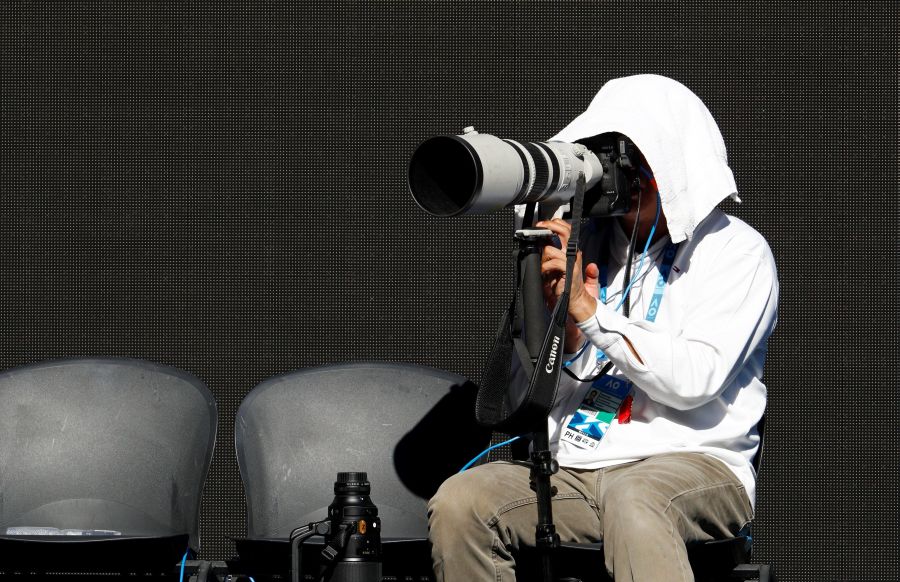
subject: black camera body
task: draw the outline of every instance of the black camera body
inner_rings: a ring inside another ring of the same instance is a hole
[[[578,141],[599,157],[603,171],[602,176],[598,183],[589,188],[585,194],[584,215],[590,217],[606,217],[626,214],[630,209],[631,193],[642,188],[638,164],[639,153],[633,142],[623,134],[607,133]]]

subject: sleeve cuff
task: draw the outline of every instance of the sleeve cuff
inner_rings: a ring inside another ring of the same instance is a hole
[[[619,340],[623,335],[629,320],[598,301],[595,313],[583,321],[575,323],[588,338],[591,343],[600,349],[604,350]]]

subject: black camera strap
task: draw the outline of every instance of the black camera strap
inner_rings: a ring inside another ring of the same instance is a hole
[[[566,324],[572,277],[577,256],[584,201],[585,179],[582,173],[577,180],[575,195],[571,202],[572,228],[566,250],[566,274],[565,285],[550,317],[549,326],[534,364],[523,338],[522,288],[526,276],[520,267],[516,274],[516,289],[510,305],[504,314],[483,374],[476,402],[476,420],[481,424],[511,434],[532,432],[545,423],[556,399],[563,360]],[[517,355],[523,369],[531,380],[522,401],[513,411],[509,395],[513,350]],[[524,227],[530,227],[535,212],[533,208],[527,211]]]

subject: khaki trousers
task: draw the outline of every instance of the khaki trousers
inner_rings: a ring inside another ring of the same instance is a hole
[[[552,501],[553,521],[563,542],[604,542],[605,568],[617,582],[693,581],[684,542],[734,537],[752,518],[752,507],[741,483],[722,461],[699,453],[672,453],[593,471],[563,468],[550,479],[559,491]],[[446,480],[429,503],[428,512],[435,573],[438,581],[459,582],[484,581],[509,582],[515,581],[515,564],[511,553],[521,545],[535,545],[536,497],[529,485],[529,466],[516,462],[494,462],[471,469]]]

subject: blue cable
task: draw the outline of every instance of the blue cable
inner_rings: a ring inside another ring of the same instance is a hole
[[[511,443],[520,438],[520,436],[517,436],[498,444],[489,447],[480,453],[463,466],[459,473],[461,473],[465,471],[469,468],[479,459],[484,455],[492,450],[497,448]]]
[[[183,582],[184,572],[186,559],[187,559],[188,552],[186,549],[186,551],[181,562],[180,572],[180,576],[179,578],[180,582]]]

